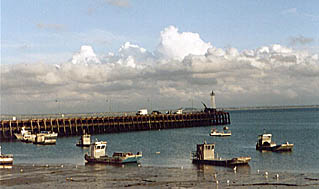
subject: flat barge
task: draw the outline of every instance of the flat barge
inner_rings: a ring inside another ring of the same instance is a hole
[[[12,120],[0,120],[0,138],[15,138],[14,133],[20,133],[23,127],[33,133],[39,133],[42,131],[49,131],[57,133],[60,136],[67,136],[80,135],[85,131],[89,134],[114,133],[137,131],[153,130],[178,128],[197,127],[208,126],[225,125],[230,124],[230,116],[228,112],[209,109],[205,109],[205,111],[193,113],[173,114],[144,115],[120,116],[83,117],[63,118],[44,118],[34,119]]]

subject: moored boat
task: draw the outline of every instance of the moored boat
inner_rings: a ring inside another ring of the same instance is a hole
[[[287,142],[282,144],[278,145],[272,141],[272,134],[265,134],[267,133],[258,136],[258,140],[256,146],[256,150],[265,151],[282,152],[288,151],[292,151],[294,144],[291,144]]]
[[[13,155],[11,154],[2,154],[1,151],[1,145],[0,148],[0,165],[12,165],[13,163]]]
[[[34,137],[31,132],[32,131],[25,130],[25,127],[23,127],[22,126],[21,131],[20,133],[14,133],[15,137],[19,140],[23,142],[28,142],[26,143],[32,142],[34,141]]]
[[[195,152],[193,152],[193,156],[192,161],[194,164],[205,164],[221,166],[232,166],[243,165],[248,164],[248,163],[251,159],[252,158],[248,156],[246,157],[237,157],[229,159],[224,159],[216,157],[215,156],[214,150],[215,148],[215,144],[211,143],[212,144],[208,144],[205,142],[202,144],[197,144],[197,151]]]
[[[96,141],[90,145],[90,154],[85,154],[84,159],[89,163],[96,163],[115,164],[135,163],[137,163],[142,157],[142,153],[138,151],[137,155],[130,152],[114,152],[111,158],[106,154],[107,146],[107,142],[105,141]]]
[[[35,140],[32,142],[35,144],[42,144],[47,145],[56,144],[56,140],[58,135],[59,134],[54,132],[48,131],[42,131],[39,133],[35,134]]]
[[[79,140],[77,144],[76,142],[76,146],[85,147],[89,147],[91,143],[91,138],[90,134],[84,133]]]
[[[216,136],[220,137],[231,136],[231,131],[227,130],[229,131],[225,131],[221,132],[216,130],[218,129],[212,129],[210,135],[211,136]]]

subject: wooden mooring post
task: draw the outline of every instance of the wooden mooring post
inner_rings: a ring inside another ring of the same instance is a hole
[[[213,112],[200,112],[196,113],[174,114],[145,115],[131,116],[94,117],[88,117],[58,118],[54,119],[50,118],[15,120],[0,120],[0,138],[14,138],[14,133],[19,133],[24,126],[26,130],[31,130],[32,133],[37,133],[41,131],[52,131],[56,132],[61,136],[81,135],[84,131],[91,134],[104,133],[130,132],[135,131],[148,130],[169,129],[176,128],[195,127],[219,125],[225,125],[230,124],[230,116],[228,112],[220,111]]]

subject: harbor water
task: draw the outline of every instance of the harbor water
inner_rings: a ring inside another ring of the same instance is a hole
[[[252,159],[249,164],[248,170],[253,171],[262,170],[301,173],[319,173],[319,108],[282,109],[250,110],[231,111],[230,114],[232,124],[228,126],[232,133],[231,137],[216,137],[208,136],[212,127],[204,127],[160,130],[92,135],[91,140],[104,140],[108,142],[108,154],[111,155],[115,151],[129,151],[135,153],[139,151],[143,151],[143,157],[140,163],[144,166],[174,167],[193,168],[194,166],[191,161],[191,152],[196,149],[196,144],[206,142],[216,144],[215,151],[218,157],[229,158],[240,156],[251,156]],[[2,151],[4,153],[14,155],[14,164],[70,164],[85,165],[84,154],[88,152],[88,148],[82,148],[74,146],[80,137],[78,136],[72,137],[58,137],[56,145],[52,145],[44,146],[24,143],[17,141],[1,141]],[[258,135],[265,131],[273,134],[273,141],[278,144],[287,142],[295,144],[292,152],[276,153],[278,152],[262,152],[256,151],[255,147]],[[218,126],[219,131],[223,129],[223,126]]]

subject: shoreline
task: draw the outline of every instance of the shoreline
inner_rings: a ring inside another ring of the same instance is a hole
[[[272,187],[293,187],[298,188],[303,187],[310,188],[319,187],[319,173],[300,173],[278,172],[267,172],[263,170],[251,173],[250,169],[241,166],[237,167],[237,172],[232,169],[220,169],[214,166],[202,166],[195,168],[188,168],[143,166],[136,164],[130,164],[121,166],[117,166],[101,164],[78,165],[68,164],[18,164],[8,168],[0,168],[0,185],[5,188],[9,187],[20,188],[60,188],[64,187],[89,188],[120,188],[131,187],[138,188],[145,187],[168,188],[176,187],[195,188],[236,188],[263,187],[267,188]]]

